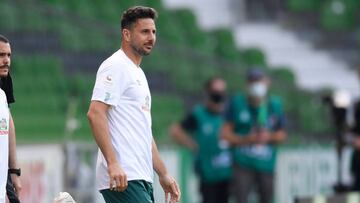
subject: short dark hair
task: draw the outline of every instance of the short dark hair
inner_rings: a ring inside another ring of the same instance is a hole
[[[258,67],[254,68],[251,68],[247,70],[246,76],[247,82],[252,82],[260,80],[266,77],[266,73],[260,68],[256,68]]]
[[[222,77],[218,76],[214,76],[210,78],[205,82],[204,87],[205,91],[207,91],[207,92],[212,90],[213,83],[217,80],[224,80]]]
[[[150,18],[154,20],[157,18],[157,11],[154,9],[150,7],[139,6],[135,6],[128,9],[122,14],[121,23],[121,29],[128,29],[139,19],[146,18]]]
[[[0,34],[0,42],[9,43],[10,41],[4,36]]]

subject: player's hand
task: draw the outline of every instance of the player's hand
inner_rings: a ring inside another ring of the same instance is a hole
[[[265,129],[263,129],[259,131],[257,137],[257,144],[265,144],[269,142],[270,140],[271,133],[267,130]]]
[[[249,145],[256,144],[258,140],[257,135],[253,133],[249,134],[248,136],[244,137],[244,143],[242,144]]]
[[[112,164],[108,165],[108,171],[110,179],[110,190],[113,190],[121,192],[125,190],[126,189],[128,185],[127,176],[124,171],[117,162],[116,164]]]
[[[20,177],[15,174],[11,174],[11,179],[14,186],[15,191],[17,195],[19,195],[21,191],[22,187]]]
[[[170,196],[170,203],[177,203],[180,201],[181,193],[178,185],[174,178],[168,175],[163,175],[165,176],[159,177],[159,181],[165,193],[165,203],[168,203],[169,201],[169,194]]]

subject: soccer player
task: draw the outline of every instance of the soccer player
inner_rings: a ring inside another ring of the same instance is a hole
[[[226,121],[223,128],[222,136],[234,146],[233,154],[234,162],[234,190],[236,203],[247,203],[249,194],[254,186],[257,190],[259,195],[260,203],[271,203],[273,200],[273,177],[276,155],[276,146],[283,141],[286,137],[284,121],[284,114],[281,101],[278,97],[268,95],[269,79],[261,69],[250,69],[247,74],[247,95],[239,94],[234,96],[231,100],[226,113]]]
[[[228,143],[222,139],[220,135],[223,122],[224,122],[223,113],[226,96],[226,82],[221,78],[215,77],[208,80],[205,85],[205,91],[206,97],[204,103],[196,106],[192,112],[185,117],[180,123],[176,123],[170,128],[170,132],[175,141],[193,151],[195,162],[195,171],[199,177],[200,181],[200,191],[203,203],[227,203],[229,198],[229,192],[230,182],[232,175],[231,171],[232,165],[231,156]]]
[[[16,140],[15,129],[12,117],[8,109],[8,105],[6,110],[2,108],[3,102],[1,95],[0,128],[0,139],[2,139],[0,149],[5,151],[1,151],[1,162],[0,183],[1,188],[0,197],[0,202],[2,203],[2,198],[6,195],[3,192],[3,183],[2,181],[7,179],[6,190],[8,198],[10,201],[10,203],[20,203],[18,196],[21,190],[20,174],[20,170],[17,166],[16,153]],[[1,91],[5,96],[5,101],[7,105],[13,103],[14,99],[12,88],[12,81],[9,72],[10,67],[11,63],[11,50],[10,43],[8,39],[2,35],[0,35],[0,83]],[[8,141],[8,146],[4,146]],[[3,172],[4,168],[6,168],[6,172]],[[3,163],[4,160],[9,160]]]
[[[154,202],[152,183],[153,179],[153,169],[158,174],[160,183],[164,190],[166,202],[170,198],[170,202],[178,202],[180,198],[180,192],[177,182],[169,174],[160,156],[152,134],[151,107],[151,97],[146,77],[140,65],[143,56],[149,55],[155,44],[156,38],[155,20],[158,14],[153,8],[137,6],[128,9],[122,14],[121,25],[122,40],[120,49],[102,63],[97,73],[96,80],[88,113],[88,117],[94,136],[99,148],[97,164],[97,177],[98,187],[106,202],[137,202],[141,203]]]

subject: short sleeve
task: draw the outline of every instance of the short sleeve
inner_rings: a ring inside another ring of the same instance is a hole
[[[124,72],[124,68],[119,64],[112,64],[106,66],[102,64],[99,69],[96,76],[96,80],[91,100],[94,101],[100,101],[111,106],[115,106],[118,102],[125,89],[127,81]]]
[[[9,72],[8,76],[0,79],[1,81],[1,85],[0,85],[2,90],[4,91],[6,95],[7,101],[9,105],[15,102],[15,100],[13,92],[13,84],[12,79],[10,75],[10,73]]]
[[[195,115],[192,113],[189,114],[182,120],[180,124],[182,128],[186,130],[187,131],[192,132],[196,130],[197,128],[197,124],[198,126],[197,121]]]

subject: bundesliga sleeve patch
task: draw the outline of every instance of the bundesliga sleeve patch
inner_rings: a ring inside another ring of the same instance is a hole
[[[107,75],[106,78],[105,76],[103,80],[104,84],[108,85],[112,85],[113,83],[113,79],[111,75]]]

